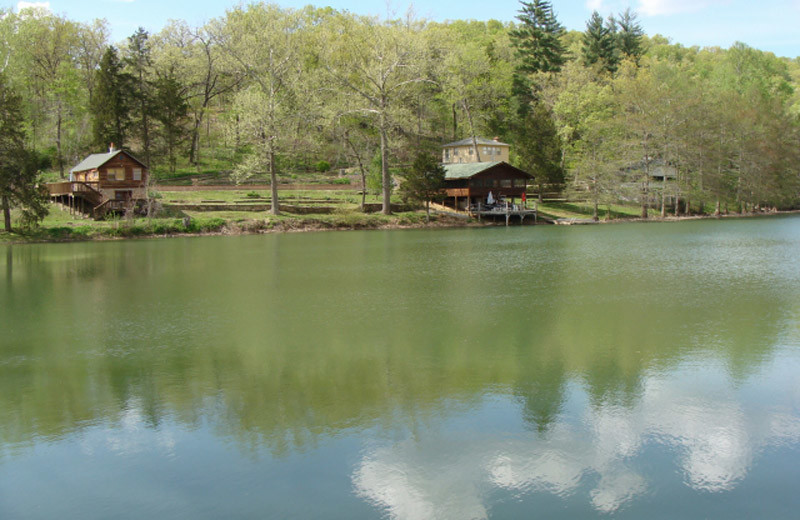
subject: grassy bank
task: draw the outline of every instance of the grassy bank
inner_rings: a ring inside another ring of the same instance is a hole
[[[99,221],[72,215],[53,204],[49,214],[37,229],[25,230],[16,229],[13,233],[0,232],[0,243],[22,243],[95,240],[188,235],[261,233],[276,232],[331,230],[377,229],[421,227],[465,226],[465,221],[439,215],[431,215],[431,223],[426,223],[424,212],[418,211],[397,213],[389,216],[378,213],[365,214],[355,210],[343,209],[332,214],[314,214],[300,215],[284,214],[276,216],[268,212],[226,211],[187,211],[182,213],[187,217],[118,219]]]

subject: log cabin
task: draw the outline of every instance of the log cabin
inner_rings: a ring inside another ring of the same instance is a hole
[[[95,217],[102,217],[109,212],[120,212],[145,200],[147,196],[148,166],[126,151],[114,149],[112,143],[108,153],[94,154],[88,156],[70,171],[70,180],[66,182],[50,183],[46,184],[51,200],[63,203],[74,209]]]

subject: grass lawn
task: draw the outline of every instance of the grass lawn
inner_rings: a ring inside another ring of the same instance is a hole
[[[563,202],[546,202],[538,204],[539,213],[543,216],[552,218],[583,219],[592,217],[593,209],[591,203]],[[639,218],[641,213],[640,206],[611,205],[611,218],[616,219]],[[607,214],[607,207],[605,205],[598,207],[598,217],[602,220],[606,218]],[[658,211],[651,208],[648,213],[651,218],[661,215]]]
[[[271,192],[267,190],[255,190],[243,188],[242,190],[206,191],[159,191],[162,203],[185,204],[196,204],[202,201],[220,201],[226,203],[232,203],[236,201],[247,201],[255,203],[268,203],[271,199]],[[280,190],[279,195],[279,201],[284,201],[302,204],[303,201],[325,201],[333,204],[342,203],[357,205],[361,202],[361,196],[356,190]],[[381,195],[368,194],[365,200],[369,203],[380,203],[382,199]],[[396,203],[400,202],[399,197],[393,195],[392,202]]]

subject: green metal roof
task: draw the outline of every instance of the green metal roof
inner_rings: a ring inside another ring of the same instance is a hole
[[[147,168],[147,166],[139,160],[134,157],[129,153],[122,150],[116,150],[112,152],[97,154],[92,154],[87,157],[76,166],[70,170],[70,173],[82,172],[92,170],[99,168],[120,153],[124,153],[130,158],[144,167]]]
[[[122,152],[122,150],[115,150],[117,151],[106,153],[90,155],[69,171],[72,173],[86,171],[96,169],[103,165],[118,154]]]
[[[502,163],[502,161],[495,161],[491,162],[460,163],[456,164],[444,164],[445,172],[445,180],[464,179],[469,178]]]

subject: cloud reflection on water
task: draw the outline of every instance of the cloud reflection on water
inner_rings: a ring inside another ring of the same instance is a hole
[[[684,372],[680,378],[653,376],[644,381],[639,401],[627,408],[610,403],[587,407],[561,416],[544,435],[528,432],[506,436],[487,436],[477,432],[417,433],[413,438],[369,449],[352,476],[356,493],[397,519],[434,518],[488,518],[489,494],[500,490],[519,497],[545,493],[574,500],[582,495],[596,512],[611,514],[647,492],[657,479],[673,480],[679,474],[683,484],[698,493],[716,493],[733,490],[745,478],[760,452],[767,448],[800,442],[800,419],[787,396],[775,396],[769,401],[750,402],[732,382],[700,373],[687,378]],[[645,451],[666,448],[679,472],[648,474],[651,469],[640,464]]]

